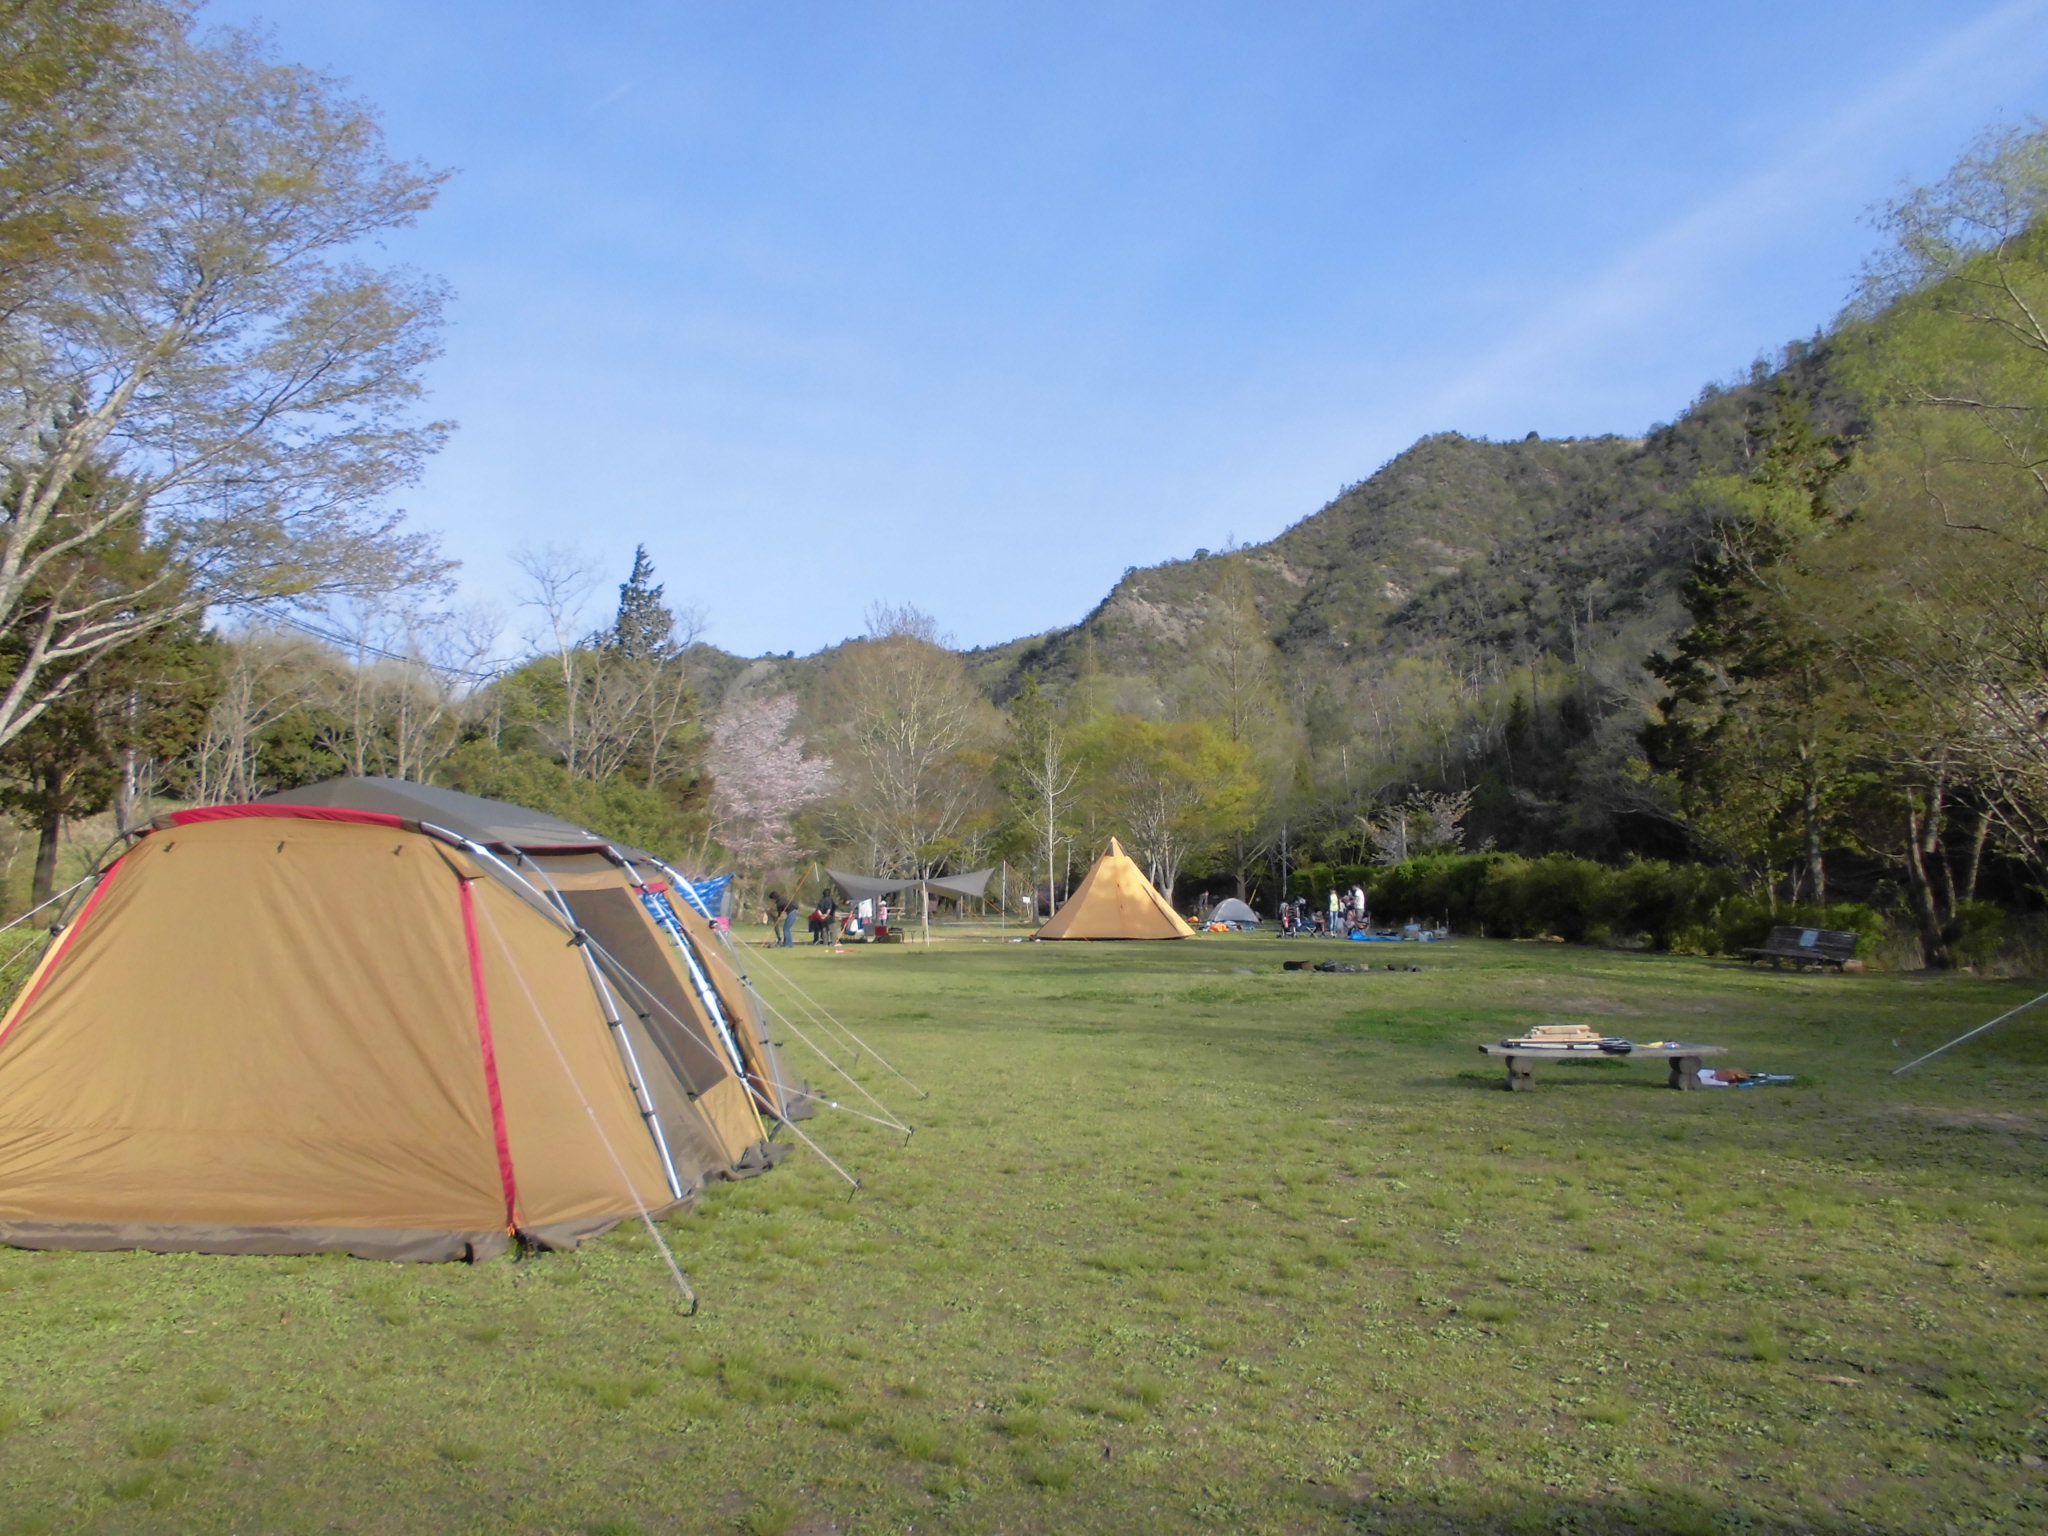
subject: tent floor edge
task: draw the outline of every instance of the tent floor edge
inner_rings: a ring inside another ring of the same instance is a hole
[[[479,1261],[503,1255],[511,1241],[503,1229],[463,1230],[267,1225],[230,1226],[140,1223],[0,1221],[0,1245],[25,1249],[108,1252],[123,1251],[285,1256],[339,1253],[367,1259],[413,1262]]]

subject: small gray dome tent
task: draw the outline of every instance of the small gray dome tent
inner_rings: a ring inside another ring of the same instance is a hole
[[[1215,906],[1208,915],[1208,922],[1212,924],[1221,923],[1233,929],[1244,930],[1257,928],[1261,921],[1257,913],[1244,901],[1234,898],[1228,898]]]

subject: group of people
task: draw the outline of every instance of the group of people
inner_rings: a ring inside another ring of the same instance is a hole
[[[1323,905],[1313,906],[1306,896],[1282,901],[1279,905],[1280,932],[1283,937],[1332,935],[1345,936],[1369,929],[1370,917],[1369,899],[1361,886],[1354,886],[1348,890],[1331,889]]]
[[[822,889],[807,918],[811,945],[830,945],[840,938],[865,938],[873,928],[887,927],[887,902],[864,898],[842,915],[833,889]],[[793,898],[787,898],[772,888],[767,894],[770,928],[777,934],[779,947],[793,947],[796,921],[803,906]]]

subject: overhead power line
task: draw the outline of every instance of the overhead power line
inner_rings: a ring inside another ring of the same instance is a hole
[[[481,683],[494,681],[513,663],[507,662],[488,671],[475,671],[434,662],[421,656],[396,653],[357,638],[325,629],[301,619],[284,615],[266,615],[266,621],[294,630],[355,652],[409,665],[418,666],[444,675]]]

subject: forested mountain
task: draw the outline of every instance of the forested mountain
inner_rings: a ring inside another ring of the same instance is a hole
[[[343,773],[387,773],[528,803],[764,888],[828,858],[901,875],[1008,862],[1049,897],[1113,834],[1166,890],[1280,894],[1300,866],[1402,866],[1463,850],[1471,879],[1576,880],[1552,856],[1659,856],[1715,865],[1711,881],[1630,865],[1638,889],[1743,890],[1767,905],[1867,900],[1912,924],[1929,963],[1946,963],[1986,921],[1981,893],[2012,904],[2048,889],[2048,325],[2048,126],[1993,132],[1942,181],[1897,201],[1857,302],[1825,332],[1640,436],[1499,442],[1430,435],[1268,542],[1131,570],[1074,626],[963,654],[915,607],[871,609],[864,635],[810,656],[734,657],[702,643],[699,616],[670,607],[647,552],[524,549],[497,618],[446,609],[448,562],[385,506],[448,430],[412,414],[433,349],[441,290],[403,272],[331,267],[328,254],[427,209],[441,178],[383,158],[373,117],[330,82],[268,62],[255,42],[195,42],[183,8],[112,0],[118,26],[78,52],[60,9],[17,17],[0,138],[64,151],[0,164],[1,331],[12,423],[0,443],[0,819],[32,829],[39,854],[13,881],[49,893],[65,826],[110,810],[125,831],[162,799],[224,804]],[[209,117],[226,98],[250,102],[244,158],[225,163]],[[1676,932],[1672,913],[1575,918],[1573,931]],[[360,149],[341,176],[277,172],[323,159],[336,123]],[[276,378],[310,369],[333,387],[276,394]],[[345,355],[308,315],[349,317]],[[1537,929],[1564,907],[1547,896],[1514,922]],[[505,610],[536,626],[506,655]]]
[[[1131,570],[1074,626],[964,653],[969,674],[990,703],[1007,706],[1029,682],[1063,705],[1164,719],[1216,713],[1284,778],[1277,803],[1307,837],[1342,826],[1365,804],[1414,787],[1474,791],[1471,837],[1525,852],[1558,848],[1598,856],[1681,851],[1686,841],[1663,804],[1644,790],[1639,735],[1662,688],[1645,664],[1687,621],[1681,590],[1716,512],[1701,483],[1748,472],[1780,401],[1794,397],[1839,432],[1855,431],[1854,411],[1830,384],[1826,348],[1797,343],[1774,365],[1757,364],[1740,384],[1708,387],[1684,414],[1642,436],[1496,442],[1446,432],[1425,438],[1269,542]],[[800,657],[740,658],[701,644],[690,655],[709,708],[731,695],[799,694],[813,723],[829,714],[818,694],[847,647]]]

